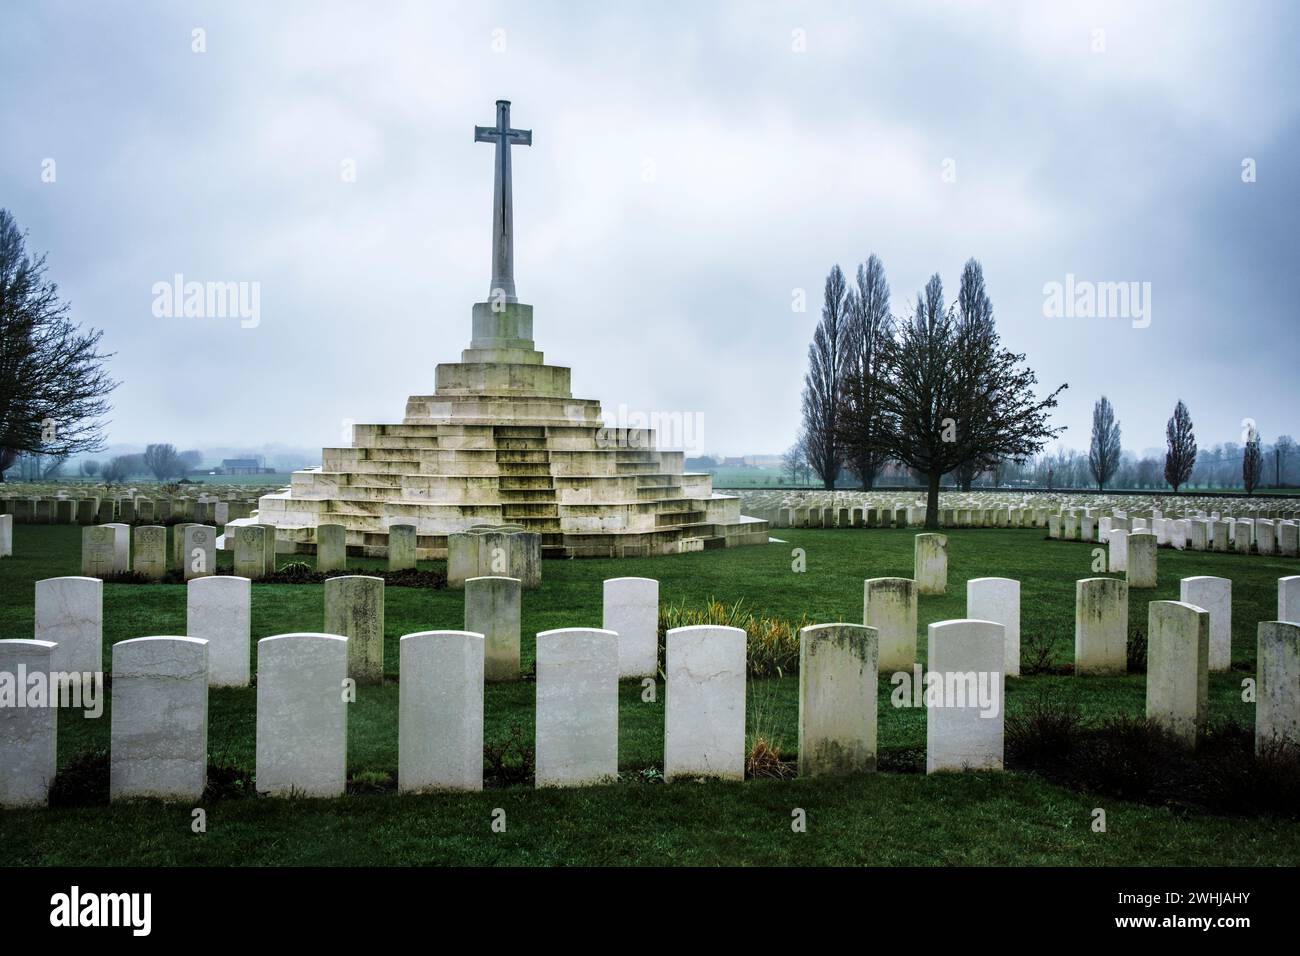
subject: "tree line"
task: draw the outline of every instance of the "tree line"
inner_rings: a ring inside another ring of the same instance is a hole
[[[1006,461],[1025,462],[1065,429],[1049,425],[1049,416],[1066,384],[1040,398],[1035,394],[1036,376],[1025,364],[1025,357],[1002,346],[980,264],[972,258],[963,267],[956,301],[946,304],[941,276],[934,274],[903,317],[893,315],[883,263],[873,254],[858,267],[851,288],[838,264],[832,268],[825,282],[821,315],[810,345],[802,401],[802,426],[799,438],[786,457],[792,471],[804,460],[827,488],[833,488],[844,470],[851,472],[869,491],[884,467],[897,462],[925,480],[928,494],[927,526],[937,527],[939,486],[945,475],[954,475],[961,486],[968,489],[974,477]]]
[[[1090,449],[1087,458],[1088,474],[1099,491],[1109,487],[1169,489],[1177,493],[1189,484],[1209,488],[1241,487],[1249,494],[1267,483],[1283,488],[1297,479],[1296,443],[1289,435],[1281,435],[1272,446],[1265,450],[1259,428],[1251,421],[1243,422],[1243,444],[1229,443],[1214,446],[1206,456],[1199,453],[1189,410],[1182,400],[1178,400],[1166,426],[1166,447],[1163,464],[1148,454],[1139,459],[1121,452],[1121,430],[1112,405],[1105,395],[1094,406]],[[1049,468],[1048,487],[1055,476]]]

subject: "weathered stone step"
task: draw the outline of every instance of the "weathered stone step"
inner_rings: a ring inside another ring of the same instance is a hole
[[[667,487],[663,486],[638,487],[638,501],[656,501],[680,498],[682,490],[680,486]]]
[[[656,514],[656,527],[660,528],[682,526],[702,523],[705,518],[705,512],[701,511],[693,512],[673,512]]]
[[[545,439],[519,438],[503,439],[498,436],[495,440],[495,445],[498,450],[509,450],[538,451],[545,452],[548,446]]]
[[[513,474],[501,475],[499,479],[499,486],[502,491],[533,490],[544,490],[553,492],[554,482],[548,471],[547,475],[517,475]]]
[[[510,519],[545,518],[559,518],[558,507],[554,502],[548,503],[544,502],[532,503],[503,502],[501,506],[503,518]]]
[[[499,463],[549,463],[549,457],[546,450],[535,450],[509,449],[497,448],[496,458]]]
[[[531,489],[519,489],[515,490],[501,489],[499,493],[503,504],[555,504],[555,497],[553,491],[548,493],[547,490]]]

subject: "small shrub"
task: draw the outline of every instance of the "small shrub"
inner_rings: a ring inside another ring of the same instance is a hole
[[[1052,673],[1062,669],[1054,663],[1055,651],[1062,638],[1058,624],[1022,630],[1020,668],[1022,676]]]
[[[785,779],[795,776],[797,770],[790,763],[782,760],[780,751],[761,736],[756,738],[746,758],[745,777],[751,779],[761,778],[778,779]]]
[[[1149,719],[1124,716],[1108,718],[1095,726],[1073,725],[1066,716],[1049,707],[1046,715],[1021,714],[1007,720],[1008,767],[1039,772],[1055,782],[1083,792],[1185,810],[1251,816],[1274,815],[1300,819],[1300,749],[1272,744],[1255,754],[1253,730],[1230,720],[1213,724],[1203,733],[1196,749],[1190,750],[1163,728]]]
[[[487,741],[484,745],[485,775],[484,786],[503,787],[515,785],[532,785],[535,777],[535,750],[533,744],[526,739],[522,727],[514,723],[510,728],[508,735],[503,740]]]
[[[256,797],[253,772],[224,763],[221,764],[209,764],[207,771],[207,784],[202,799],[204,803],[216,800]]]
[[[1081,710],[1076,700],[1061,697],[1043,688],[1022,710],[1014,714],[1007,714],[1005,720],[1005,743],[1008,756],[1027,766],[1036,767],[1058,766],[1068,760],[1077,748],[1083,719]]]
[[[740,599],[729,606],[711,598],[703,609],[686,607],[685,603],[661,607],[659,618],[659,660],[664,661],[666,635],[668,630],[679,627],[705,625],[729,626],[744,629],[747,636],[747,672],[750,677],[768,677],[797,672],[799,659],[799,631],[813,622],[805,616],[795,623],[758,614],[747,608]]]
[[[752,744],[745,763],[745,777],[750,778],[764,778],[783,779],[795,776],[798,770],[793,762],[783,760],[781,746],[776,736],[776,714],[779,681],[756,685],[751,679],[747,695],[750,706],[748,734]]]
[[[286,564],[274,572],[274,576],[292,580],[322,579],[324,575],[318,575],[314,568],[306,562],[300,561],[295,561]]]

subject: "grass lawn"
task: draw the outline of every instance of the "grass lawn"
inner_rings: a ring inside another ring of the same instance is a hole
[[[207,803],[207,833],[191,833],[191,807],[144,803],[0,813],[0,864],[124,865],[337,864],[900,864],[1295,865],[1300,862],[1300,821],[1220,816],[1080,794],[1028,773],[945,775],[889,771],[847,781],[796,780],[662,785],[663,693],[647,704],[638,681],[621,686],[619,784],[604,787],[541,792],[522,786],[489,789],[480,794],[412,797],[377,791],[325,802],[230,798]],[[743,600],[758,611],[792,620],[861,621],[863,578],[912,574],[912,530],[779,530],[784,544],[656,559],[545,562],[542,589],[523,596],[524,666],[532,667],[534,632],[556,627],[601,625],[601,581],[608,576],[643,575],[659,579],[663,603]],[[925,653],[924,624],[964,615],[965,579],[995,574],[1022,582],[1022,635],[1050,632],[1061,664],[1072,658],[1074,581],[1092,575],[1092,546],[1044,540],[1036,530],[978,529],[950,533],[948,595],[920,598],[921,654]],[[1276,578],[1298,571],[1294,559],[1160,550],[1160,588],[1131,596],[1132,623],[1145,626],[1147,599],[1177,599],[1179,577],[1206,573],[1234,580],[1233,673],[1211,675],[1211,716],[1253,724],[1253,705],[1241,702],[1240,682],[1253,674],[1256,622],[1276,616]],[[79,572],[80,528],[17,525],[13,557],[0,561],[0,637],[32,637],[34,581]],[[133,637],[185,633],[184,586],[107,584],[104,591],[106,669],[112,643]],[[396,775],[398,684],[392,679],[379,689],[362,687],[349,715],[349,773],[364,779]],[[1009,714],[1042,693],[1078,699],[1088,717],[1143,713],[1144,676],[1101,678],[1045,675],[1007,680]],[[386,594],[386,659],[389,678],[397,678],[398,640],[405,632],[462,627],[462,592],[389,587]],[[212,763],[254,768],[255,690],[214,689],[210,694],[209,745]],[[254,585],[253,638],[323,627],[322,588],[316,585]],[[749,682],[750,726],[792,756],[797,745],[798,675]],[[925,750],[925,711],[891,707],[889,683],[881,682],[879,744],[892,767]],[[516,728],[531,741],[535,684],[524,682],[486,689],[485,737],[500,742]],[[94,721],[67,709],[60,714],[59,765],[109,744],[109,713]],[[1091,832],[1092,810],[1106,808],[1107,832]],[[793,547],[806,550],[807,572],[792,572]],[[807,833],[791,832],[795,807],[807,812]],[[491,829],[495,808],[505,810],[506,832]],[[350,570],[382,566],[382,562],[350,558]]]

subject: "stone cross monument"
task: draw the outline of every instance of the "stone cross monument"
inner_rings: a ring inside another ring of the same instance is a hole
[[[513,303],[517,301],[513,272],[513,221],[512,208],[511,145],[531,146],[532,130],[519,130],[510,128],[510,101],[497,100],[497,124],[492,127],[475,126],[475,141],[495,143],[495,169],[493,231],[493,258],[490,300],[495,301],[503,297],[506,302]]]
[[[509,101],[499,100],[495,127],[475,127],[475,140],[496,145],[492,275],[489,301],[472,304],[471,346],[460,353],[460,360],[436,365],[433,391],[409,396],[401,422],[353,425],[351,447],[324,448],[320,468],[294,472],[290,489],[261,497],[257,514],[226,526],[255,523],[273,526],[276,539],[310,552],[343,526],[348,554],[380,556],[390,553],[392,527],[415,525],[417,559],[448,559],[451,580],[471,565],[466,555],[503,552],[511,577],[536,580],[536,558],[652,556],[767,543],[768,522],[741,515],[739,497],[713,493],[710,474],[685,472],[683,451],[657,451],[653,429],[606,427],[598,401],[573,397],[569,367],[548,364],[533,340],[533,306],[518,300],[513,273],[511,146],[531,146],[531,131],[510,128]],[[528,539],[526,558],[516,563],[517,547]],[[464,539],[483,539],[471,553]]]

